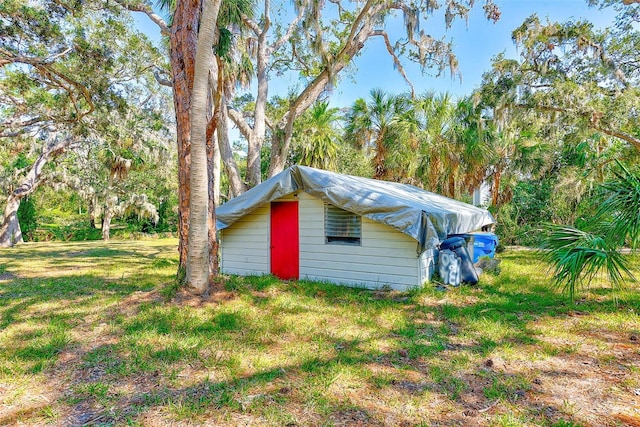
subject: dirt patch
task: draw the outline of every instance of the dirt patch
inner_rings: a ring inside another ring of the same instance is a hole
[[[208,306],[215,306],[222,302],[233,300],[238,296],[237,292],[220,290],[222,291],[216,291],[203,295],[196,295],[183,288],[181,288],[177,293],[175,297],[171,300],[171,304],[183,307],[201,308]]]
[[[538,361],[525,360],[511,361],[484,367],[509,375],[519,375],[530,380],[531,390],[518,394],[514,394],[513,402],[517,400],[520,407],[528,407],[530,411],[546,419],[554,421],[565,420],[577,420],[585,425],[602,426],[614,426],[622,422],[630,426],[640,425],[640,393],[634,392],[640,380],[636,367],[640,365],[640,346],[632,344],[620,345],[621,342],[633,343],[627,333],[610,331],[590,331],[587,336],[598,339],[597,344],[582,344],[575,350]]]
[[[139,291],[132,293],[121,301],[118,305],[119,309],[122,314],[128,315],[132,315],[137,313],[139,309],[141,304],[155,302],[159,303],[164,300],[157,290],[147,292]]]
[[[333,425],[349,427],[383,426],[384,424],[372,418],[367,411],[360,409],[350,409],[334,412],[329,418]]]

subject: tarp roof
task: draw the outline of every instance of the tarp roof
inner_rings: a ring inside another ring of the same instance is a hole
[[[389,226],[413,238],[419,243],[420,251],[435,246],[448,235],[471,232],[496,222],[491,214],[486,210],[408,185],[360,177],[345,175],[303,166],[293,166],[239,196],[216,208],[217,227],[221,230],[228,227],[260,206],[297,191],[303,191],[325,202],[340,208]]]

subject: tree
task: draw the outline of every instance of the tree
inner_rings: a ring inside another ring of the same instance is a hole
[[[440,6],[433,1],[407,2],[382,2],[371,0],[360,3],[338,1],[332,2],[319,2],[307,1],[296,4],[296,16],[286,25],[281,25],[271,16],[281,9],[272,6],[271,0],[264,0],[260,22],[245,18],[245,22],[253,32],[253,37],[250,41],[255,53],[256,75],[256,94],[250,121],[241,113],[231,109],[229,115],[248,142],[248,181],[252,186],[260,182],[259,159],[267,128],[267,108],[269,72],[292,73],[300,76],[303,82],[293,97],[284,115],[276,121],[271,120],[271,149],[268,175],[272,176],[284,169],[293,135],[295,121],[332,85],[337,83],[338,75],[350,65],[369,40],[379,38],[383,41],[394,64],[402,75],[406,77],[400,57],[419,63],[423,69],[434,67],[440,73],[448,68],[452,75],[457,74],[457,62],[451,50],[451,44],[436,39],[424,32],[427,18]],[[450,26],[456,17],[465,17],[474,1],[450,1],[447,5],[444,15],[446,25]],[[399,16],[395,14],[403,15],[406,32],[394,42],[384,27]],[[490,0],[484,6],[487,17],[496,21],[501,13]]]
[[[461,162],[457,138],[455,134],[456,128],[456,115],[455,104],[449,94],[441,94],[427,93],[415,99],[416,108],[422,117],[423,140],[420,145],[418,158],[417,173],[426,189],[452,197],[456,197],[456,191],[455,184],[458,179],[458,171],[461,166]]]
[[[595,217],[583,230],[568,226],[550,226],[548,234],[541,247],[546,250],[542,255],[552,266],[555,283],[563,288],[573,301],[578,291],[589,284],[599,273],[605,272],[613,286],[621,286],[625,278],[635,280],[629,268],[628,260],[620,253],[620,249],[627,241],[632,249],[636,251],[640,244],[640,214],[638,208],[640,204],[640,175],[637,170],[631,170],[617,161],[618,171],[614,171],[614,177],[601,185],[597,198],[599,206]]]
[[[411,174],[405,161],[397,159],[405,157],[410,153],[414,154],[416,146],[411,146],[409,136],[408,127],[410,120],[405,120],[405,113],[411,110],[410,100],[405,96],[401,95],[395,96],[378,89],[373,89],[370,94],[368,102],[361,98],[356,100],[346,117],[345,139],[366,153],[371,160],[374,170],[374,179],[390,179],[396,175],[406,176]]]
[[[576,128],[623,141],[640,150],[640,124],[636,110],[640,93],[640,68],[636,63],[637,51],[640,46],[640,32],[633,30],[623,32],[613,29],[597,32],[589,22],[543,23],[535,14],[513,32],[513,38],[520,48],[520,60],[507,59],[501,54],[494,60],[492,72],[485,77],[495,89],[496,106],[503,113],[516,109],[525,109],[534,111],[546,120],[549,126],[572,130]]]
[[[162,60],[160,54],[151,47],[147,39],[134,31],[126,17],[110,9],[101,9],[101,3],[91,3],[81,7],[75,4],[57,3],[40,4],[23,1],[14,1],[3,5],[0,11],[2,15],[0,54],[0,139],[12,139],[16,152],[25,152],[26,168],[14,172],[15,178],[5,186],[8,196],[2,228],[5,245],[17,242],[17,226],[11,223],[21,199],[32,193],[41,183],[44,166],[70,149],[78,147],[98,134],[126,133],[127,129],[116,129],[111,126],[112,116],[126,113],[131,106],[141,103],[139,87],[144,86],[152,76],[151,67]]]
[[[116,0],[126,10],[143,12],[159,27],[163,35],[168,36],[170,47],[169,52],[171,68],[171,81],[162,80],[163,83],[172,87],[175,112],[178,154],[178,197],[179,275],[187,269],[189,241],[190,210],[191,142],[191,114],[198,35],[201,25],[203,2],[199,0],[160,1],[160,6],[171,13],[171,24],[169,25],[155,13],[147,0]],[[209,118],[205,135],[208,140],[206,152],[208,158],[213,159],[217,148],[212,139],[221,120],[227,120],[220,113],[220,105],[224,105],[221,96],[224,86],[216,77],[223,76],[222,64],[219,60],[221,46],[217,46],[217,56],[215,61],[212,59],[209,65],[213,71],[213,79],[206,89],[209,95],[207,117]],[[222,2],[219,8],[214,22],[207,22],[206,25],[213,25],[221,29],[238,22],[240,14],[252,18],[251,2],[246,0]],[[208,258],[213,262],[217,257],[215,238],[215,219],[210,215],[208,219],[209,227],[208,234],[210,241]],[[220,154],[226,159],[232,158],[228,144],[221,144]],[[208,181],[214,181],[214,165],[210,164],[208,168],[212,175]],[[216,141],[227,142],[226,135],[222,134]],[[218,133],[223,133],[227,126],[225,122]],[[208,210],[213,214],[214,205]],[[217,113],[213,114],[212,108],[216,108]],[[212,188],[212,198],[216,192]],[[223,37],[219,40],[229,40]]]
[[[337,123],[340,117],[338,108],[329,108],[329,104],[325,101],[321,101],[316,103],[301,116],[300,120],[296,122],[296,130],[294,133],[294,141],[296,158],[295,163],[327,170],[336,170],[339,150],[338,143],[339,135],[337,127]]]
[[[634,24],[640,21],[640,1],[636,0],[587,0],[587,3],[591,6],[597,6],[601,9],[611,7],[619,13],[616,19],[616,26],[622,30],[629,30],[633,29]]]
[[[495,130],[482,115],[482,111],[471,96],[457,100],[455,105],[454,114],[454,126],[453,133],[455,146],[459,154],[461,165],[459,171],[460,175],[454,183],[454,195],[456,191],[465,190],[469,195],[479,188],[489,178],[492,165],[496,157],[493,148],[496,141],[496,134]]]
[[[630,22],[634,22],[633,8],[621,7],[622,14],[615,26],[604,30],[597,30],[588,22],[555,23],[542,21],[534,14],[512,33],[521,55],[514,59],[500,55],[495,58],[492,69],[485,73],[480,90],[474,95],[488,124],[493,127],[495,135],[494,152],[500,155],[493,161],[488,180],[492,187],[492,204],[497,208],[499,221],[539,229],[540,223],[520,224],[533,218],[580,227],[595,208],[591,203],[594,188],[608,176],[608,164],[617,158],[632,159],[638,156],[639,121],[637,116],[639,71],[637,66],[638,32]],[[554,206],[553,212],[546,210],[536,217],[527,216],[531,209],[512,204],[502,211],[502,207],[515,193],[518,201],[529,203],[533,192],[546,200],[533,200],[534,204]],[[603,6],[614,2],[602,1]]]
[[[218,271],[210,271],[209,264],[209,237],[208,232],[209,220],[209,185],[206,148],[207,144],[207,104],[209,92],[210,72],[214,57],[212,47],[217,44],[217,22],[222,0],[204,1],[198,36],[194,66],[194,82],[191,98],[190,121],[191,160],[190,177],[190,186],[191,190],[189,202],[190,208],[189,242],[186,275],[186,283],[196,294],[202,294],[208,291],[210,282],[210,275],[215,275]],[[217,83],[217,74],[213,74],[212,80]],[[211,211],[212,217],[216,213]]]
[[[626,8],[618,4],[620,13],[616,27],[597,32],[589,22],[541,23],[535,15],[527,19],[513,34],[514,40],[523,48],[520,62],[499,57],[494,64],[494,77],[490,84],[500,100],[498,110],[506,111],[508,117],[511,110],[522,109],[547,118],[546,122],[563,130],[557,133],[549,128],[547,134],[574,146],[561,148],[560,153],[570,154],[579,161],[587,146],[596,154],[594,164],[582,164],[601,180],[604,175],[602,165],[612,160],[611,152],[620,152],[619,143],[626,144],[636,155],[640,145],[640,128],[637,115],[639,71],[637,53],[640,35],[633,23],[638,21],[637,6]],[[613,169],[613,176],[600,185],[591,202],[595,213],[578,227],[567,225],[550,225],[542,245],[544,258],[552,265],[554,281],[568,293],[572,301],[580,290],[601,273],[606,273],[613,286],[620,286],[626,278],[633,279],[627,260],[619,251],[626,242],[635,250],[640,240],[640,216],[637,211],[640,200],[640,181],[637,170],[631,170],[616,159],[617,169]],[[589,3],[605,6],[616,4],[613,0],[590,0]],[[636,1],[623,1],[628,5]]]
[[[5,205],[2,224],[0,227],[0,247],[9,247],[23,242],[22,232],[19,224],[17,215],[21,200],[26,197],[30,196],[37,188],[40,184],[43,170],[49,161],[75,146],[78,142],[72,138],[67,138],[60,140],[55,136],[47,144],[34,163],[26,168],[28,171],[18,186],[8,195]]]

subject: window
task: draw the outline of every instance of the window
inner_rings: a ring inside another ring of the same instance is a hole
[[[330,244],[361,245],[361,217],[357,215],[326,203],[325,208],[325,243]]]

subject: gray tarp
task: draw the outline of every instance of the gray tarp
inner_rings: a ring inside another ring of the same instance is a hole
[[[419,244],[420,251],[435,246],[448,235],[471,232],[495,222],[491,214],[486,210],[408,185],[347,175],[301,166],[293,166],[288,169],[217,208],[216,213],[218,229],[224,229],[259,207],[265,204],[299,190],[303,191],[325,202],[380,223],[385,224],[415,239]]]

